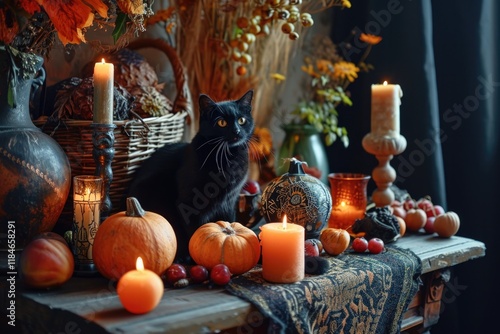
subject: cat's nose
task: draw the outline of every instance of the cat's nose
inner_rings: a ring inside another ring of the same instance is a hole
[[[233,131],[233,132],[235,135],[239,135],[241,131],[241,129],[237,128],[236,127]]]

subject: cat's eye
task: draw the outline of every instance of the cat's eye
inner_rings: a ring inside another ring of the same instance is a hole
[[[246,118],[242,117],[241,116],[238,120],[238,124],[241,125],[245,124],[246,122]]]
[[[217,121],[217,125],[221,127],[226,127],[227,125],[227,121],[224,119],[220,119]]]

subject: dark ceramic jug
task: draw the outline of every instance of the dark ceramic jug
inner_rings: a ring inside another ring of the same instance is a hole
[[[36,235],[53,229],[61,213],[69,192],[71,181],[71,170],[66,154],[57,142],[32,124],[30,113],[30,91],[34,76],[43,64],[43,58],[32,54],[23,53],[7,46],[0,46],[0,116],[0,251],[20,250]]]

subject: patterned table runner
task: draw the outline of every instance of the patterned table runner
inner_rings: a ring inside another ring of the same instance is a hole
[[[328,271],[325,275],[308,275],[300,282],[292,284],[275,284],[266,282],[262,277],[261,270],[259,266],[244,274],[233,278],[227,288],[229,292],[253,303],[272,323],[267,333],[370,333],[399,333],[403,314],[417,291],[420,283],[421,265],[420,259],[411,251],[386,244],[386,251],[377,255],[366,253],[360,254],[348,251],[336,257],[326,256],[331,265]]]

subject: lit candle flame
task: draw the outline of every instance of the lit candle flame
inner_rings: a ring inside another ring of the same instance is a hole
[[[285,214],[283,217],[283,220],[282,227],[285,231],[287,227],[287,218]]]
[[[346,205],[345,201],[343,201],[339,204],[344,207],[345,205],[346,207]]]
[[[138,257],[136,261],[136,268],[138,271],[142,271],[144,270],[144,266],[143,261],[141,257]]]
[[[387,86],[388,82],[386,81],[384,81],[383,85],[386,86]]]
[[[102,63],[104,64],[105,63],[105,59],[103,57],[102,59]]]

